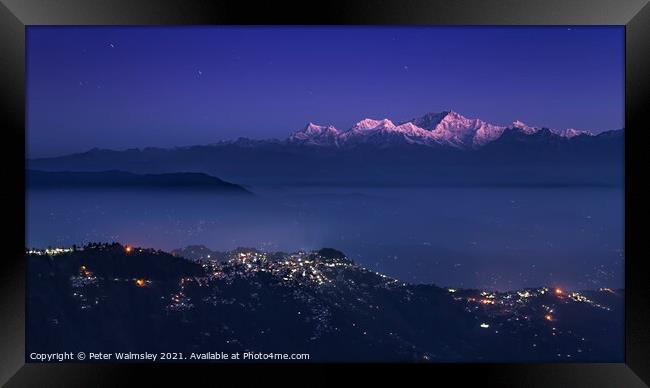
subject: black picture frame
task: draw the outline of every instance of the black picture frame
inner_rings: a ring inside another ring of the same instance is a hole
[[[650,380],[650,290],[643,248],[644,217],[635,207],[645,199],[644,166],[648,165],[648,153],[640,140],[648,122],[650,94],[650,6],[646,0],[402,0],[295,2],[284,2],[157,0],[57,0],[0,0],[0,87],[3,125],[1,153],[3,221],[6,227],[3,237],[2,277],[0,281],[0,382],[12,387],[45,386],[121,386],[129,383],[148,384],[154,379],[168,383],[194,380],[203,383],[216,383],[225,376],[237,378],[240,383],[264,383],[267,375],[284,378],[296,374],[294,365],[237,365],[227,364],[177,365],[47,364],[25,364],[25,235],[25,27],[32,25],[159,25],[268,24],[455,25],[624,25],[626,34],[625,129],[625,221],[626,354],[624,364],[445,364],[419,365],[364,365],[304,365],[299,368],[299,375],[316,377],[319,383],[341,383],[351,371],[385,381],[394,380],[405,384],[408,379],[417,377],[423,381],[447,381],[455,387],[470,382],[481,386],[574,387],[644,387]],[[301,377],[290,377],[287,381],[301,384]]]

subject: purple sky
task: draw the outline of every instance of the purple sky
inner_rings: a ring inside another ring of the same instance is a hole
[[[150,146],[167,147],[209,143],[241,136],[255,138],[282,137],[312,121],[345,129],[364,117],[406,120],[426,113],[452,109],[470,118],[477,117],[496,124],[507,124],[517,119],[539,127],[590,129],[595,132],[624,127],[624,27],[27,27],[28,107],[27,136],[29,158],[83,151],[95,147],[119,149]]]

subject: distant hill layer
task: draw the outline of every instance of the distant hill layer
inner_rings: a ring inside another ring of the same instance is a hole
[[[27,187],[32,188],[54,188],[58,189],[73,188],[141,188],[180,189],[192,189],[211,190],[236,194],[251,194],[248,190],[240,186],[203,173],[174,173],[152,174],[138,174],[116,170],[96,172],[74,172],[66,171],[56,172],[27,170]]]

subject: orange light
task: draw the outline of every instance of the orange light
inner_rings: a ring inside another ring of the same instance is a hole
[[[553,319],[552,315],[545,315],[545,319],[548,321],[552,321]]]
[[[143,287],[145,284],[145,280],[140,278],[136,279],[135,282],[136,286],[141,287]]]
[[[128,253],[132,252],[133,248],[130,246],[126,246],[125,249],[126,253]]]
[[[558,295],[562,295],[563,293],[563,292],[560,288],[556,288],[555,291],[556,294]]]

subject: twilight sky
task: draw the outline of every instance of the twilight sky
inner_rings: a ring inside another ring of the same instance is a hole
[[[538,127],[591,129],[595,132],[624,127],[624,27],[27,27],[27,137],[29,158],[85,151],[94,147],[119,149],[150,146],[167,147],[209,143],[241,136],[254,138],[285,137],[310,121],[346,129],[365,117],[402,121],[430,112],[452,109],[470,118],[477,117],[496,124],[507,124],[517,119]]]

